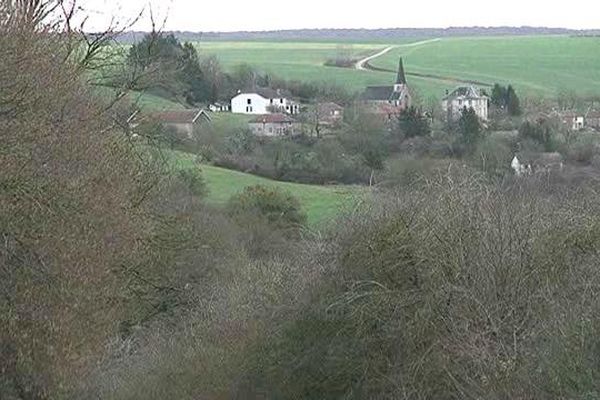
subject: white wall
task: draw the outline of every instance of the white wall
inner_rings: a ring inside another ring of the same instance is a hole
[[[245,114],[268,114],[267,108],[270,104],[269,100],[264,98],[257,94],[240,94],[233,98],[231,102],[231,107],[232,113]]]
[[[274,137],[287,136],[293,136],[297,135],[301,133],[301,125],[297,123],[262,123],[252,122],[254,123],[249,123],[249,127],[254,134],[258,136]]]
[[[231,112],[241,114],[270,114],[269,107],[277,107],[277,111],[282,113],[295,114],[299,113],[299,106],[290,100],[285,98],[267,99],[257,94],[251,93],[244,93],[238,95],[231,100]]]
[[[454,120],[458,120],[461,116],[462,111],[465,107],[474,109],[476,113],[482,121],[487,121],[489,116],[488,117],[488,112],[489,106],[487,97],[480,99],[455,99],[450,102],[444,100],[442,104],[443,108],[446,109],[447,114],[450,119]]]

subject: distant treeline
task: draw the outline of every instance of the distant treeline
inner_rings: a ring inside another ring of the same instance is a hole
[[[414,37],[449,37],[472,36],[503,36],[526,35],[552,35],[563,34],[582,36],[599,35],[599,30],[577,30],[562,28],[534,27],[510,27],[461,27],[439,28],[401,28],[379,29],[304,29],[296,30],[220,32],[199,32],[177,31],[172,32],[179,40],[186,41],[211,40],[323,40],[335,39],[337,41],[374,41],[383,40],[388,41],[398,39]],[[120,42],[128,43],[140,41],[145,32],[125,32],[119,38]]]

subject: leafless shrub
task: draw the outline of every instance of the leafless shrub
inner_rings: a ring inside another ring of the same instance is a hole
[[[243,390],[251,398],[257,398],[256,393],[267,393],[266,397],[373,398],[440,399],[449,398],[594,398],[598,392],[597,341],[598,284],[600,275],[597,271],[599,223],[595,194],[592,190],[539,190],[544,181],[528,181],[495,187],[476,176],[448,174],[379,199],[366,216],[353,218],[341,230],[332,250],[333,266],[311,301],[301,306],[292,322],[270,335]]]

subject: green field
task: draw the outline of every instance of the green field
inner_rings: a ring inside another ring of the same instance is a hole
[[[553,96],[564,91],[571,91],[584,96],[600,96],[600,38],[583,38],[560,36],[538,37],[449,38],[425,45],[409,49],[398,48],[371,63],[382,68],[395,68],[399,57],[404,56],[407,71],[494,83],[514,84],[521,92],[546,96]],[[440,89],[445,85],[440,82]]]
[[[600,39],[559,36],[447,38],[411,47],[410,43],[391,43],[397,48],[372,62],[374,66],[395,70],[400,56],[404,57],[410,84],[425,98],[432,97],[441,98],[446,90],[462,84],[459,80],[474,80],[492,84],[496,82],[514,84],[517,89],[526,94],[554,97],[560,92],[569,91],[586,96],[600,95]],[[384,44],[354,44],[278,42],[200,42],[197,46],[201,55],[217,55],[226,69],[230,69],[241,63],[247,63],[261,70],[272,73],[283,78],[335,84],[357,91],[368,85],[389,85],[394,79],[393,73],[362,71],[324,66],[324,62],[338,53],[342,45],[345,52],[358,56],[372,54],[388,46]],[[432,77],[416,77],[410,73],[433,75]]]
[[[320,82],[342,86],[354,91],[361,91],[366,85],[393,84],[394,77],[386,73],[363,71],[325,66],[324,63],[341,52],[357,58],[366,57],[389,46],[382,44],[350,44],[322,43],[308,42],[304,43],[290,42],[198,42],[196,46],[201,56],[216,55],[226,69],[230,70],[242,63],[246,63],[260,70],[285,79],[305,81]],[[425,80],[421,85],[426,88],[432,86]],[[409,43],[419,39],[412,39]]]
[[[319,186],[275,181],[235,171],[206,165],[201,165],[201,169],[209,191],[207,198],[208,203],[217,206],[224,206],[232,196],[240,192],[248,186],[259,185],[274,186],[291,193],[299,199],[305,212],[307,213],[309,225],[313,227],[323,226],[337,217],[340,213],[357,204],[360,198],[365,192],[364,188],[348,186]],[[188,168],[197,166],[193,155],[179,152],[174,152],[176,166]]]

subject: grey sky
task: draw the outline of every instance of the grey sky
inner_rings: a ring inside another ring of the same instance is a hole
[[[589,29],[600,28],[600,5],[594,0],[547,1],[513,0],[488,1],[484,0],[348,0],[344,1],[312,0],[292,1],[276,0],[78,0],[90,15],[88,28],[101,29],[113,15],[123,21],[151,5],[158,20],[168,15],[166,30],[213,31],[265,30],[308,28],[383,28],[406,27],[490,26],[519,26],[524,25]],[[134,29],[148,30],[149,23],[146,17]]]

